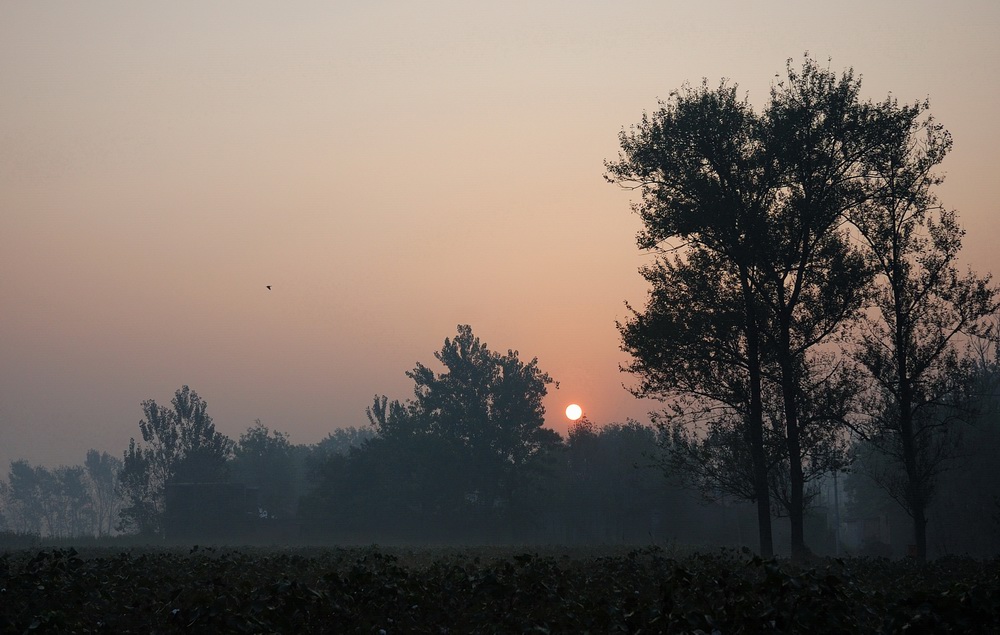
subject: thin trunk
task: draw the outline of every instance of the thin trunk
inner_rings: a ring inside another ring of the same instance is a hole
[[[790,543],[792,559],[801,560],[808,555],[809,551],[805,544],[804,533],[804,480],[799,432],[797,401],[798,397],[797,370],[791,353],[790,330],[790,317],[786,314],[782,314],[780,328],[780,348],[778,352],[781,375],[781,383],[783,406],[786,428],[786,446],[789,464],[789,499]]]
[[[916,549],[915,555],[918,562],[925,562],[927,558],[927,550],[926,527],[927,523],[924,506],[921,502],[914,506],[913,514],[914,534]]]
[[[909,381],[901,373],[899,402],[900,414],[900,435],[903,457],[904,468],[907,476],[906,499],[908,510],[913,522],[913,533],[917,559],[922,562],[926,560],[927,549],[926,540],[926,527],[925,502],[920,474],[918,469],[917,452],[909,385]]]
[[[759,335],[755,307],[746,267],[741,267],[746,318],[747,355],[748,361],[750,396],[750,410],[748,424],[753,468],[754,488],[757,508],[760,556],[768,558],[773,557],[773,542],[766,458],[763,443],[763,416],[761,366],[759,344]]]
[[[904,468],[907,476],[906,495],[908,510],[913,522],[913,532],[917,561],[925,562],[927,552],[925,502],[922,492],[922,485],[917,463],[916,437],[913,418],[913,395],[909,370],[909,354],[910,348],[908,334],[909,317],[903,305],[902,293],[905,282],[902,271],[900,248],[894,234],[892,249],[893,264],[890,279],[894,303],[894,333],[895,359],[898,384],[896,394],[899,417],[899,430],[903,456]]]

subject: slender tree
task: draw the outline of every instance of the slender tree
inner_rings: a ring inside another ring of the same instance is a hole
[[[933,190],[943,179],[933,172],[953,146],[950,134],[928,114],[927,102],[902,106],[888,99],[882,108],[893,115],[885,129],[895,135],[895,141],[866,156],[865,164],[876,195],[849,215],[867,249],[867,258],[879,275],[874,304],[876,313],[864,322],[855,357],[875,382],[870,409],[873,415],[863,433],[899,470],[878,461],[869,463],[870,472],[912,518],[916,556],[923,561],[927,556],[926,513],[938,476],[956,447],[955,423],[969,419],[974,398],[964,394],[977,370],[978,358],[968,339],[988,335],[989,320],[1000,307],[997,289],[990,284],[990,276],[959,272],[958,259],[964,233],[954,212],[941,207]]]
[[[120,508],[121,499],[118,494],[118,484],[119,474],[122,468],[122,461],[106,452],[102,452],[92,449],[87,452],[84,466],[87,474],[91,496],[94,506],[95,529],[98,536],[110,535]]]

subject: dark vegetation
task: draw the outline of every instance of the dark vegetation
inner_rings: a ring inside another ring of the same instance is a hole
[[[387,550],[372,548],[317,550],[220,550],[196,548],[188,551],[144,550],[116,553],[63,550],[23,551],[0,555],[0,583],[5,599],[0,605],[0,629],[4,632],[74,633],[125,632],[480,633],[804,633],[924,633],[985,632],[1000,627],[1000,563],[947,558],[930,564],[881,560],[826,560],[799,566],[733,551],[678,556],[657,548],[615,553],[496,550]]]
[[[973,390],[986,364],[997,361],[979,354],[996,346],[998,291],[987,276],[960,270],[958,259],[964,233],[954,211],[942,207],[933,190],[943,180],[934,172],[952,146],[951,136],[929,113],[928,102],[902,104],[891,96],[880,102],[861,99],[861,80],[850,71],[838,75],[807,57],[799,69],[790,63],[759,114],[725,80],[717,88],[684,86],[621,136],[619,160],[607,163],[607,179],[642,195],[633,207],[644,223],[637,243],[656,257],[642,272],[651,287],[646,305],[618,328],[632,361],[626,368],[640,380],[634,393],[666,402],[659,423],[671,431],[670,461],[704,492],[722,492],[756,503],[760,554],[772,554],[771,518],[777,511],[790,519],[790,550],[796,559],[809,556],[804,527],[816,480],[845,468],[851,460],[850,435],[862,442],[868,462],[858,463],[910,516],[915,558],[927,558],[928,511],[941,475],[957,455],[956,442],[965,425],[974,421],[982,393]]]

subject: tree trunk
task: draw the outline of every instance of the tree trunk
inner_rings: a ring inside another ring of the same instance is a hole
[[[800,561],[809,554],[804,537],[804,476],[802,467],[801,444],[799,434],[798,411],[797,405],[798,395],[797,371],[791,352],[790,329],[790,318],[782,314],[780,328],[780,349],[778,353],[781,376],[781,384],[786,433],[786,447],[789,464],[789,499],[790,543],[792,559]]]
[[[925,509],[923,504],[918,504],[913,511],[913,515],[914,537],[916,549],[915,555],[918,562],[925,562],[927,558],[927,545],[926,530],[927,520],[925,514]]]
[[[909,390],[903,390],[908,399],[900,404],[900,432],[904,466],[907,475],[906,494],[907,510],[913,521],[913,534],[917,561],[925,562],[927,553],[926,534],[926,502],[923,494],[922,479],[918,472],[916,444],[909,398]]]
[[[918,461],[913,416],[913,393],[911,385],[909,357],[910,343],[907,335],[908,315],[904,309],[901,290],[902,286],[900,268],[897,264],[893,269],[891,280],[893,288],[895,323],[894,338],[896,370],[898,379],[896,394],[899,417],[899,429],[903,462],[907,478],[906,491],[907,510],[913,521],[913,534],[917,561],[926,562],[927,547],[926,542],[926,503],[923,493],[923,479],[918,470]],[[894,257],[898,259],[897,249],[894,244]]]
[[[761,367],[759,345],[759,335],[754,300],[747,270],[741,266],[740,270],[742,281],[746,320],[747,351],[750,395],[750,409],[748,426],[757,512],[760,555],[765,558],[773,557],[773,544],[769,490],[767,475],[767,465],[763,442],[763,416]]]

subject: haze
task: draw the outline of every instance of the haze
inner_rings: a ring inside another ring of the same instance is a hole
[[[823,6],[787,1],[762,3],[586,2],[436,2],[13,3],[0,4],[0,463],[21,457],[40,465],[79,464],[90,447],[120,455],[137,428],[143,398],[167,404],[176,389],[187,383],[206,399],[219,431],[235,438],[258,418],[296,443],[314,443],[336,427],[361,426],[374,393],[409,398],[412,385],[403,372],[428,362],[459,323],[469,324],[493,350],[517,349],[562,384],[547,397],[548,425],[565,433],[565,405],[578,402],[595,423],[641,418],[656,404],[639,403],[624,388],[616,320],[626,317],[625,300],[640,304],[645,293],[628,193],[603,182],[603,160],[617,157],[618,133],[686,81],[732,79],[759,106],[787,58],[809,53],[838,71],[852,65],[863,77],[866,98],[931,99],[931,111],[956,139],[939,195],[966,225],[965,259],[977,272],[1000,271],[996,247],[1000,162],[999,4],[984,2],[845,2]]]

